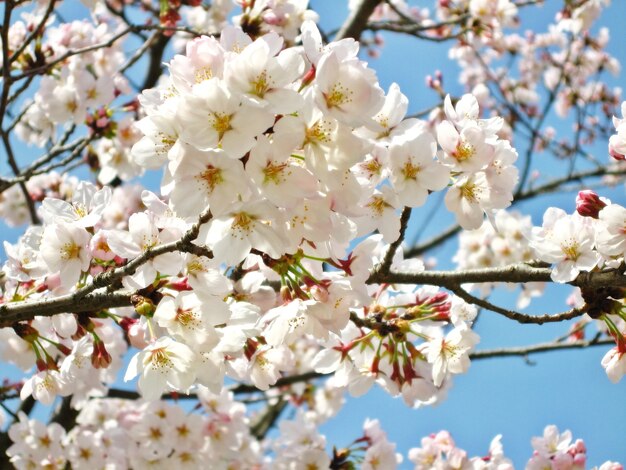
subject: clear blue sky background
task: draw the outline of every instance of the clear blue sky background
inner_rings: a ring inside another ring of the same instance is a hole
[[[592,350],[542,354],[530,357],[536,365],[527,365],[520,357],[474,361],[467,375],[457,377],[446,401],[439,406],[415,410],[407,408],[400,399],[393,399],[376,387],[364,398],[350,399],[337,418],[322,427],[330,444],[342,447],[360,435],[365,418],[378,418],[391,439],[405,457],[411,447],[419,446],[421,437],[446,428],[451,432],[458,446],[467,450],[470,455],[484,455],[492,438],[501,432],[506,453],[520,469],[531,454],[530,436],[541,435],[546,424],[556,424],[561,430],[568,429],[587,443],[589,463],[595,465],[609,459],[626,462],[626,380],[616,385],[610,384],[599,362],[608,348],[600,347]],[[394,35],[385,35],[386,43],[379,60],[366,59],[377,72],[382,86],[386,89],[395,80],[410,99],[410,112],[417,112],[435,103],[436,96],[424,86],[424,77],[438,69],[444,72],[447,90],[456,95],[465,92],[455,80],[459,69],[447,56],[448,44],[434,44]],[[526,345],[551,340],[568,330],[566,324],[541,326],[515,324],[487,311],[481,318],[477,328],[481,336],[480,348]],[[607,26],[613,31],[609,51],[626,64],[626,47],[624,43],[623,22],[626,18],[626,1],[614,0],[613,4],[602,16],[597,24]],[[347,15],[346,2],[334,0],[311,0],[311,6],[320,13],[322,28],[332,30]],[[545,197],[517,208],[533,215],[534,223],[539,224],[545,207],[556,205],[570,211],[574,210],[574,194]],[[535,300],[527,310],[533,313],[557,312],[566,309],[564,299],[569,289],[550,288],[541,299]],[[548,6],[533,10],[533,15],[522,15],[524,29],[544,31],[560,1],[548,0]],[[453,219],[442,206],[423,236],[427,237],[450,224]],[[440,268],[451,268],[455,245],[451,242],[435,253]],[[407,239],[412,240],[432,206],[415,211]],[[546,161],[538,167],[547,179],[563,170],[552,161]],[[22,230],[0,228],[1,238],[14,241]],[[625,205],[624,190],[622,186],[605,194]],[[598,160],[608,160],[605,141],[593,149]],[[505,292],[491,299],[512,307],[514,299]],[[549,122],[561,132],[570,132],[567,125]],[[421,7],[432,5],[432,0],[410,2]],[[156,190],[159,179],[152,175],[147,179]],[[608,82],[613,85],[623,84],[623,75]],[[67,6],[67,20],[79,14]],[[0,172],[7,175],[6,163],[0,162]],[[411,468],[406,459],[401,468]],[[13,371],[2,368],[15,377]]]

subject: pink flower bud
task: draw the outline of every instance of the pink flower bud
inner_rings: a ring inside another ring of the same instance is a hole
[[[574,466],[582,469],[586,468],[586,455],[582,453],[574,455]]]
[[[576,210],[581,216],[590,217],[597,219],[600,211],[606,206],[606,203],[601,200],[596,192],[589,190],[584,190],[579,192],[576,201]]]
[[[279,17],[276,13],[272,11],[268,11],[267,13],[263,14],[263,20],[266,24],[271,25],[276,25],[274,26],[281,25],[283,22],[284,18]]]
[[[620,161],[626,160],[626,156],[616,151],[613,146],[609,144],[609,149],[608,147],[609,153],[609,155],[614,159]]]
[[[104,231],[99,231],[94,235],[90,241],[89,246],[89,250],[93,257],[104,261],[108,261],[112,260],[117,256],[111,250],[107,242],[107,237]]]
[[[104,267],[100,265],[94,265],[90,267],[89,272],[90,273],[92,277],[94,277],[104,272]]]
[[[576,454],[585,454],[587,449],[586,448],[584,441],[581,439],[577,439],[573,445],[569,448]]]
[[[46,284],[49,290],[52,291],[60,287],[61,285],[61,281],[60,274],[58,273],[53,273],[55,274],[51,274],[46,277]]]
[[[144,324],[136,322],[128,328],[127,332],[127,336],[129,341],[132,346],[138,349],[142,350],[147,347],[148,343],[145,339],[145,323]]]

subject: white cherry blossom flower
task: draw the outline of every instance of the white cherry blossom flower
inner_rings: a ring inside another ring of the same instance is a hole
[[[366,68],[363,63],[356,59],[344,60],[333,50],[322,57],[318,64],[315,81],[315,99],[318,106],[323,112],[346,124],[354,127],[363,125],[376,128],[371,119],[381,108],[384,103],[384,92],[378,85],[376,76],[373,70]]]
[[[62,223],[47,226],[44,230],[41,243],[40,252],[43,260],[51,272],[60,272],[61,284],[65,287],[70,287],[78,281],[81,273],[88,270],[91,258],[88,246],[91,236],[84,228],[78,226]]]
[[[230,265],[236,265],[249,254],[251,247],[264,252],[274,258],[280,258],[286,245],[281,228],[281,217],[276,208],[264,200],[237,204],[232,209],[213,219],[207,224],[201,226],[200,231],[195,243],[203,244],[212,249],[216,262],[224,262]]]
[[[391,164],[391,182],[398,195],[400,204],[412,207],[420,206],[424,204],[429,191],[437,191],[445,188],[449,180],[449,170],[434,159],[437,149],[436,142],[429,132],[424,130],[413,137],[400,143],[391,145],[389,151],[389,160]]]
[[[465,373],[470,366],[469,353],[479,341],[478,335],[472,330],[465,326],[455,328],[444,337],[437,337],[428,342],[427,347],[427,361],[434,365],[432,370],[434,385],[439,388],[448,374]]]
[[[181,292],[175,298],[165,297],[159,303],[154,314],[154,318],[161,327],[166,328],[171,335],[186,344],[209,349],[216,345],[220,339],[212,326],[226,323],[230,316],[230,311],[226,303],[217,298],[202,300],[193,292]]]
[[[302,105],[302,98],[300,94],[290,87],[304,72],[305,64],[300,51],[293,48],[285,49],[276,55],[277,50],[273,43],[279,43],[283,42],[276,34],[271,33],[257,39],[251,44],[247,46],[235,57],[226,63],[224,78],[229,87],[242,94],[253,103],[268,107],[270,111],[279,114],[290,114],[296,112]],[[269,36],[274,36],[271,40]]]
[[[223,149],[230,158],[240,158],[255,145],[255,137],[271,127],[274,121],[274,116],[264,109],[243,102],[243,96],[228,88],[224,82],[216,78],[198,84],[194,89],[192,94],[182,97],[177,116],[181,125],[182,132],[181,136],[184,141],[200,150]]]
[[[301,198],[316,196],[318,188],[317,179],[295,159],[291,157],[292,145],[289,140],[278,138],[271,141],[264,136],[257,138],[257,143],[251,151],[246,167],[246,172],[259,190],[270,201],[280,207],[290,207],[296,205]]]
[[[133,214],[128,220],[129,231],[114,230],[108,231],[107,242],[112,251],[120,256],[128,259],[132,259],[160,244],[178,240],[182,234],[178,230],[170,229],[159,230],[156,225],[155,217],[145,212]],[[137,289],[142,288],[153,282],[159,272],[172,275],[177,274],[182,266],[182,256],[178,253],[170,252],[155,257],[138,267],[134,274],[125,277],[123,281],[130,287]]]
[[[238,160],[228,158],[224,152],[220,150],[201,151],[186,145],[180,162],[173,174],[172,186],[170,193],[170,204],[174,212],[180,217],[197,217],[201,212],[210,207],[213,215],[218,216],[228,209],[232,203],[245,198],[250,194],[249,179],[244,171],[243,164]]]
[[[563,283],[573,281],[581,271],[590,271],[600,262],[600,256],[594,249],[595,240],[594,231],[589,222],[594,219],[583,217],[576,213],[570,216],[556,214],[557,218],[553,219],[546,213],[542,229],[533,229],[531,245],[535,248],[540,259],[555,264],[551,276],[554,281]]]
[[[626,356],[625,351],[620,351],[620,345],[619,345],[609,350],[602,359],[601,363],[604,368],[609,379],[614,383],[618,383],[626,372]]]
[[[66,382],[58,371],[54,370],[45,370],[36,373],[25,382],[20,392],[20,398],[23,400],[32,394],[34,399],[45,405],[51,405],[57,396],[65,396],[72,393],[71,386]]]
[[[93,184],[81,181],[72,196],[71,202],[67,202],[63,200],[55,198],[45,198],[42,203],[44,221],[48,224],[58,223],[60,221],[67,223],[74,224],[81,227],[93,227],[99,222],[106,207],[110,204],[112,193],[110,187],[104,187],[99,189]]]
[[[388,144],[401,139],[407,139],[414,135],[414,133],[419,133],[424,123],[415,118],[404,119],[408,108],[408,99],[405,95],[401,93],[398,83],[392,83],[386,96],[382,107],[373,118],[378,127],[375,131],[366,127],[356,130],[357,134],[363,137],[371,139],[381,144]]]
[[[144,350],[136,354],[130,361],[123,381],[128,381],[139,375],[138,387],[143,397],[148,400],[157,400],[163,392],[169,388],[177,391],[186,392],[193,383],[195,376],[195,367],[196,355],[189,347],[168,337],[162,337],[148,345]]]
[[[475,124],[469,124],[462,128],[460,134],[457,130],[449,121],[443,121],[437,127],[437,139],[444,152],[442,161],[450,166],[455,171],[462,171],[471,172],[479,170],[485,167],[490,162],[493,157],[494,151],[493,146],[486,142],[487,137],[483,129]]]
[[[481,226],[484,216],[484,210],[492,208],[491,191],[485,173],[481,172],[459,178],[446,194],[444,199],[446,207],[455,214],[458,222],[464,229],[469,230],[476,229]]]

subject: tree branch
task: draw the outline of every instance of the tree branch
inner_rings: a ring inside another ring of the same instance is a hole
[[[445,286],[458,296],[467,302],[502,315],[510,319],[523,324],[538,324],[558,322],[572,319],[583,315],[587,309],[586,304],[584,307],[572,309],[568,311],[556,314],[530,315],[500,307],[484,299],[479,298],[469,293],[459,285],[451,285]]]
[[[404,240],[406,231],[411,213],[411,207],[404,207],[400,220],[400,228],[398,238],[390,244],[382,261],[373,270],[374,273],[385,273],[389,272],[393,259],[398,248]]]
[[[341,27],[335,37],[335,41],[346,38],[354,38],[357,42],[360,38],[361,34],[366,27],[369,18],[378,4],[381,3],[381,0],[361,0],[360,4],[353,10],[346,21]]]
[[[614,340],[609,338],[602,339],[582,340],[564,343],[562,342],[556,342],[540,343],[535,345],[529,346],[505,348],[477,351],[470,353],[470,359],[477,360],[497,357],[526,356],[534,353],[573,349],[581,349],[594,346],[607,345],[614,344]]]

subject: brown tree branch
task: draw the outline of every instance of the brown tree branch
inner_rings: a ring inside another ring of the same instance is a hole
[[[362,33],[366,28],[368,20],[376,7],[383,0],[361,0],[360,4],[353,10],[338,32],[335,37],[336,41],[346,38],[352,38],[358,41]]]
[[[406,231],[411,213],[411,207],[404,207],[400,219],[400,228],[398,238],[390,244],[382,261],[374,268],[373,273],[384,273],[389,272],[392,262],[398,248],[404,240]]]
[[[523,324],[538,324],[558,322],[572,319],[583,315],[587,310],[586,306],[579,308],[575,308],[565,312],[555,314],[531,315],[503,308],[488,301],[475,296],[468,292],[459,285],[450,284],[446,287],[459,297],[469,303],[502,315],[510,319]]]
[[[613,339],[607,338],[601,339],[581,340],[570,342],[551,342],[541,343],[529,346],[505,348],[477,351],[470,353],[470,359],[476,360],[499,357],[522,356],[542,352],[573,349],[581,349],[595,346],[606,345],[610,345],[615,343]]]

